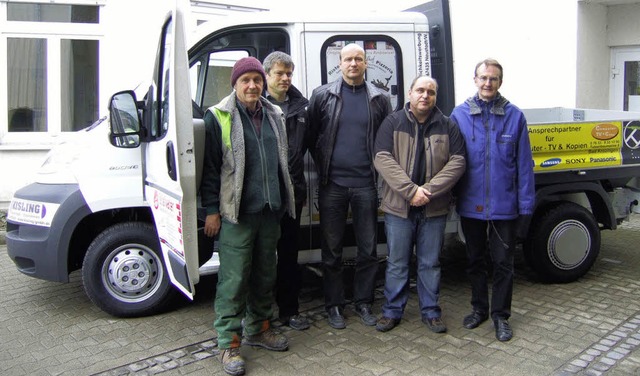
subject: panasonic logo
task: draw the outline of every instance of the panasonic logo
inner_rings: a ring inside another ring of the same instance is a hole
[[[540,167],[546,168],[547,167],[551,167],[557,165],[561,163],[561,159],[559,158],[554,158],[543,161],[540,165]]]

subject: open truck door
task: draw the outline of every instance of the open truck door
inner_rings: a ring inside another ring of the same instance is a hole
[[[114,147],[140,150],[139,159],[140,167],[133,158],[131,168],[141,170],[142,184],[142,199],[147,206],[130,211],[114,211],[112,215],[121,216],[98,235],[88,247],[82,269],[85,290],[92,301],[103,310],[115,316],[134,317],[158,313],[169,306],[177,292],[172,285],[192,300],[194,293],[194,285],[199,281],[198,265],[194,128],[190,95],[184,16],[178,0],[164,20],[156,57],[154,73],[143,101],[137,101],[134,91],[125,91],[114,94],[109,103],[110,142]]]
[[[194,286],[199,281],[198,264],[196,199],[196,185],[193,125],[189,70],[187,52],[185,18],[184,11],[188,11],[177,0],[173,9],[164,22],[160,39],[152,84],[147,94],[143,123],[150,134],[143,137],[149,137],[149,142],[143,143],[144,195],[152,211],[166,267],[171,281],[183,294],[192,299],[195,293]]]

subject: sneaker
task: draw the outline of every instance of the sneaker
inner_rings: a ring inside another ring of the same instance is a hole
[[[432,318],[423,317],[422,320],[429,328],[432,332],[437,333],[444,333],[448,330],[447,329],[444,323],[440,317]]]
[[[290,327],[295,330],[305,330],[309,328],[310,324],[307,318],[298,314],[288,317],[283,317],[281,320],[282,323],[289,326]]]
[[[328,322],[331,327],[335,329],[342,329],[346,328],[346,324],[345,319],[341,312],[339,307],[338,306],[334,306],[330,308],[329,308],[327,314],[328,312]]]
[[[224,349],[220,349],[219,359],[223,366],[224,371],[229,375],[238,376],[245,374],[245,363],[243,359],[240,354],[240,347],[234,347],[232,348]]]
[[[243,343],[247,345],[263,347],[263,348],[274,351],[286,351],[288,348],[288,341],[287,337],[270,328],[260,333],[255,335],[245,337],[244,341]]]
[[[400,323],[400,319],[388,318],[390,317],[383,316],[377,321],[376,326],[376,330],[382,332],[386,332],[392,329]]]
[[[372,312],[371,307],[369,304],[363,304],[355,308],[357,313],[360,317],[363,324],[368,326],[372,326],[376,325],[377,321],[376,317],[374,316]]]

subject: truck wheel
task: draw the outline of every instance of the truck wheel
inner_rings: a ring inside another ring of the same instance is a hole
[[[536,272],[541,279],[547,282],[562,283],[575,281],[589,270],[595,261],[599,252],[601,239],[598,225],[593,215],[586,208],[571,202],[565,202],[550,208],[534,219],[531,223],[529,235],[524,244],[524,251],[525,259],[530,267]]]
[[[164,264],[156,231],[151,224],[140,222],[128,222],[114,225],[106,229],[90,244],[83,262],[82,273],[84,288],[91,301],[102,310],[114,316],[123,317],[135,317],[155,314],[166,309],[176,295],[176,291],[171,284]]]

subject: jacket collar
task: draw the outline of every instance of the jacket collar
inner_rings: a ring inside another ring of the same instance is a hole
[[[469,97],[466,101],[470,108],[470,115],[478,115],[482,113],[483,107],[489,107],[489,112],[495,115],[505,115],[505,108],[509,101],[498,92],[496,98],[488,102],[484,102],[484,101],[480,99],[477,93],[472,97]],[[483,102],[487,104],[484,106],[480,105]]]

